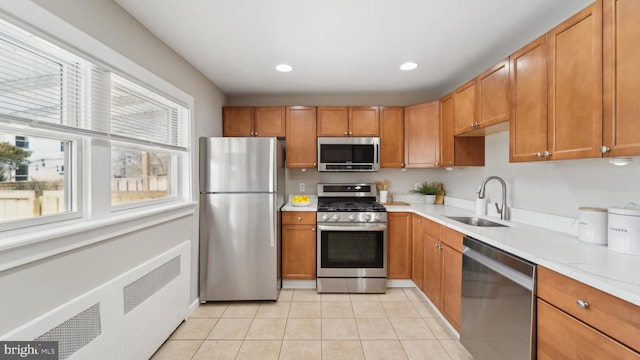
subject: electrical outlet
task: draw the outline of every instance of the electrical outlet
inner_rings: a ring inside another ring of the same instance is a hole
[[[301,192],[305,192],[305,183],[299,183],[299,191]]]
[[[419,186],[420,188],[420,184],[421,183],[418,182],[414,183],[414,190],[418,190]]]

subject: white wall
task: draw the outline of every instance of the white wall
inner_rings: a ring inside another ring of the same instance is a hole
[[[185,240],[192,240],[190,295],[190,302],[198,298],[198,217],[197,213],[141,230],[132,230],[128,233],[91,245],[0,272],[0,286],[3,290],[0,311],[0,334],[28,321],[83,293],[128,269],[156,256]],[[192,66],[143,27],[132,17],[111,0],[76,1],[72,0],[34,0],[35,3],[190,95],[194,98],[195,136],[221,136],[221,106],[228,101],[227,96]],[[197,201],[197,166],[193,166],[193,198]],[[103,236],[114,229],[104,229]],[[37,28],[39,24],[31,24]]]

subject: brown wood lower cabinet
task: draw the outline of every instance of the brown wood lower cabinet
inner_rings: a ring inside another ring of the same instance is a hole
[[[537,319],[538,359],[640,359],[640,307],[546,268],[537,266],[537,285],[538,307]]]
[[[387,237],[388,241],[387,248],[387,277],[390,279],[410,279],[412,271],[412,259],[411,255],[412,245],[412,214],[403,212],[387,212],[388,219],[387,230]]]
[[[411,278],[414,282],[440,311],[456,330],[460,331],[460,314],[462,271],[462,234],[423,217],[413,214],[412,271]]]
[[[544,301],[538,298],[537,305],[538,328],[537,333],[537,359],[568,359],[639,359],[640,355],[627,347],[585,324]],[[635,336],[639,335],[636,330]]]
[[[314,280],[316,277],[316,212],[283,212],[282,219],[282,279]]]

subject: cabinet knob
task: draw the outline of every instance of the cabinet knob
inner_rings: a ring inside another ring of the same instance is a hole
[[[448,162],[449,165],[453,165],[454,164],[453,161],[448,161]]]
[[[344,132],[344,135],[348,135],[348,132]]]
[[[314,228],[311,229],[314,233],[316,230],[315,226]]]
[[[543,153],[541,152],[537,152],[536,155],[536,157],[541,158],[543,157]]]
[[[589,307],[589,303],[580,299],[579,298],[576,302],[577,306],[582,309],[585,309]]]
[[[299,221],[303,220],[302,219],[302,217],[298,216],[297,219]]]
[[[254,136],[258,136],[258,132],[254,132]]]
[[[611,148],[607,146],[601,146],[600,150],[602,154],[607,153],[611,151]]]
[[[546,151],[542,154],[546,157],[549,157],[553,154],[549,151]]]
[[[354,132],[349,132],[349,135],[352,135],[353,133]]]
[[[435,166],[439,166],[440,165],[439,162],[436,161],[435,164]]]

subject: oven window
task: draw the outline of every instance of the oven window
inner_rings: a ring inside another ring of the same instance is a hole
[[[321,147],[320,161],[324,163],[374,163],[374,145],[363,145],[341,144],[322,144]]]
[[[384,268],[384,236],[382,231],[321,231],[321,268]]]

